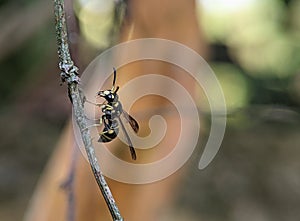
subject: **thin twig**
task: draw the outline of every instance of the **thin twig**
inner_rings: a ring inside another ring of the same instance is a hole
[[[69,96],[72,102],[73,106],[74,115],[80,131],[81,131],[82,140],[86,151],[89,162],[99,187],[108,207],[114,221],[122,221],[123,219],[116,204],[114,199],[108,186],[102,173],[97,159],[95,155],[95,151],[92,142],[89,129],[86,129],[87,125],[86,118],[84,113],[83,100],[81,93],[78,87],[79,78],[78,75],[78,68],[75,66],[73,61],[72,61],[69,49],[67,32],[65,12],[64,9],[64,0],[54,0],[55,23],[57,40],[59,61],[59,67],[61,71],[61,77],[63,82],[67,82],[68,86]]]
[[[75,213],[76,209],[76,196],[75,192],[76,174],[76,166],[78,162],[78,158],[79,150],[77,147],[76,143],[74,143],[72,149],[72,154],[70,168],[66,179],[61,186],[64,190],[67,197],[68,203],[67,201],[66,221],[75,221],[76,219]],[[72,55],[73,62],[78,66],[79,65],[78,46],[77,37],[79,33],[78,23],[77,22],[73,8],[73,0],[65,0],[64,5],[65,3],[65,11],[67,30],[70,37],[69,42],[69,48]]]

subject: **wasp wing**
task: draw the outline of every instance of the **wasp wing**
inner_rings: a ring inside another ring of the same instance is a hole
[[[120,123],[122,129],[126,138],[131,154],[132,159],[135,160],[136,160],[136,153],[132,143],[128,134],[122,121],[120,117],[118,117],[118,119]]]
[[[126,120],[127,120],[134,131],[136,133],[138,133],[139,129],[139,125],[136,120],[125,111],[123,109],[123,115]]]

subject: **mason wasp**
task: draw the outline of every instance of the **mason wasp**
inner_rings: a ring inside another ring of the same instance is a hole
[[[113,78],[112,89],[106,90],[102,90],[97,92],[97,96],[106,99],[102,104],[94,104],[100,107],[103,114],[99,120],[101,125],[105,125],[101,133],[99,133],[99,137],[98,142],[109,142],[116,138],[119,132],[119,125],[123,132],[127,141],[130,151],[132,159],[136,161],[136,153],[130,138],[126,130],[123,122],[121,118],[122,114],[127,122],[128,122],[135,133],[139,132],[139,126],[136,120],[124,110],[123,110],[121,102],[119,101],[119,97],[117,93],[119,89],[119,86],[115,87],[117,73],[115,68],[113,68]]]

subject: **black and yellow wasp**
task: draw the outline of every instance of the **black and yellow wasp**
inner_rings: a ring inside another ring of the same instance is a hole
[[[136,161],[136,153],[130,138],[121,119],[121,115],[123,115],[125,119],[131,126],[135,133],[137,133],[139,129],[139,126],[136,120],[125,111],[123,109],[117,93],[119,89],[119,86],[115,87],[116,77],[116,71],[113,67],[114,75],[112,89],[106,90],[102,90],[97,93],[97,96],[104,98],[106,100],[100,105],[99,105],[103,113],[100,119],[100,125],[105,125],[101,133],[99,133],[100,137],[99,136],[98,142],[109,142],[116,138],[119,132],[119,125],[123,132],[127,141],[131,154],[132,159]]]

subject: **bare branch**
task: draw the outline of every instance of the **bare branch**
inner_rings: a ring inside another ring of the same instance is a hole
[[[93,147],[89,129],[87,129],[87,125],[86,118],[84,113],[83,100],[78,85],[79,80],[78,73],[78,68],[75,66],[70,54],[68,42],[67,30],[66,25],[66,20],[63,0],[54,0],[55,23],[57,40],[59,61],[59,67],[61,71],[61,77],[63,82],[67,82],[68,86],[69,96],[72,102],[73,106],[74,115],[80,131],[81,131],[82,140],[87,154],[88,159],[96,180],[99,187],[108,207],[114,221],[121,221],[123,220],[110,190],[100,169],[98,161],[96,157],[94,147]]]

